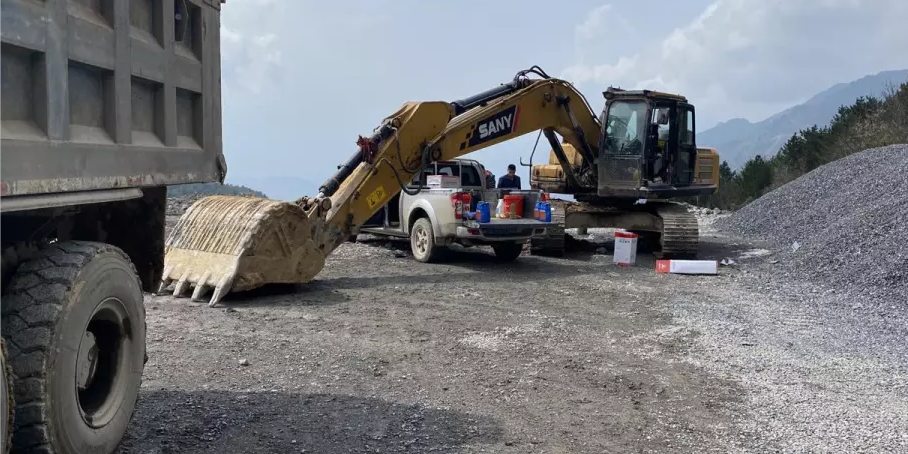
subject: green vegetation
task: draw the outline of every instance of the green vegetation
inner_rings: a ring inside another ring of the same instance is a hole
[[[267,198],[265,194],[247,187],[229,184],[213,183],[196,183],[190,184],[168,186],[167,193],[168,197],[177,197],[195,193],[209,195],[246,195]]]
[[[720,168],[720,187],[716,194],[709,197],[699,197],[689,201],[702,206],[726,209],[736,209],[822,165],[866,149],[908,142],[908,81],[896,88],[891,86],[880,98],[870,96],[859,98],[852,106],[841,106],[827,127],[814,126],[800,131],[792,136],[776,155],[768,160],[759,155],[747,161],[738,171],[732,171],[725,161]]]

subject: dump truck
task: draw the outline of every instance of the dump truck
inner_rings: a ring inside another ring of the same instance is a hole
[[[0,205],[2,228],[2,426],[1,451],[73,454],[113,452],[124,435],[135,408],[147,355],[143,292],[156,290],[163,272],[166,189],[168,185],[223,181],[227,172],[221,141],[220,0],[74,2],[62,0],[2,0],[2,118],[0,178]]]

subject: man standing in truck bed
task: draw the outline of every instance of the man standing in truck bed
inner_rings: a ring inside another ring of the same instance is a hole
[[[498,185],[498,189],[521,189],[520,177],[516,175],[516,166],[513,164],[509,164],[507,174],[502,176],[499,180]]]

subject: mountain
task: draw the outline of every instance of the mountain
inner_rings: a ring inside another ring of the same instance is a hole
[[[315,183],[309,180],[291,176],[272,176],[268,177],[254,176],[232,175],[228,173],[227,182],[231,184],[248,187],[265,193],[269,198],[274,199],[288,201],[294,201],[302,196],[313,196],[317,195],[319,183]]]
[[[827,125],[841,106],[852,105],[860,96],[872,96],[879,97],[891,86],[897,87],[908,80],[908,70],[892,70],[866,76],[848,83],[839,83],[815,95],[805,102],[775,114],[764,120],[754,123],[742,118],[735,118],[719,124],[712,128],[698,133],[696,138],[698,146],[713,147],[717,149],[722,159],[727,161],[731,169],[737,169],[749,159],[759,154],[768,157],[774,156],[778,150],[792,135],[800,130],[814,125],[823,126]]]

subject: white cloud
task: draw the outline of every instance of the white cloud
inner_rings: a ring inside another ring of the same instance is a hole
[[[611,27],[616,33],[627,29],[622,26],[626,21],[609,6],[595,8],[575,29],[579,54],[576,63],[562,71],[562,76],[580,85],[594,83],[600,88],[611,85],[633,88],[645,87],[683,93],[700,106],[707,107],[718,120],[741,115],[758,119],[829,86],[883,70],[908,68],[908,28],[903,23],[908,14],[908,3],[903,0],[827,0],[813,1],[759,0],[718,0],[705,9],[697,18],[645,47],[632,50],[621,55],[609,55],[616,40],[590,39],[597,27]],[[608,47],[594,46],[594,42],[604,43]]]
[[[584,22],[577,26],[575,31],[578,38],[585,40],[593,40],[602,31],[606,20],[613,8],[609,3],[598,7],[594,9],[589,13]]]
[[[607,51],[617,51],[619,56],[622,49],[614,44],[632,42],[638,39],[637,31],[624,16],[618,13],[611,4],[605,4],[591,10],[582,22],[575,27],[574,36],[577,63],[581,65],[586,62],[587,57],[610,57],[610,55],[602,56],[602,43],[608,43]]]
[[[273,31],[280,16],[278,0],[244,0],[233,3],[229,2],[222,6],[221,23],[222,75],[224,82],[224,90],[232,93],[238,90],[257,94],[277,77],[282,64],[281,37]]]

